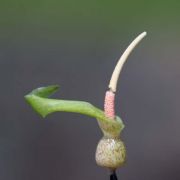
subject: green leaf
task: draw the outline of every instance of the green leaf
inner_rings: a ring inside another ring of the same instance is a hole
[[[119,135],[121,131],[124,127],[124,125],[122,121],[117,115],[115,119],[113,119],[107,118],[102,110],[87,102],[83,101],[63,100],[46,98],[53,94],[58,90],[59,86],[55,85],[51,85],[53,86],[42,87],[34,90],[32,92],[25,96],[26,101],[30,104],[35,111],[43,117],[45,117],[49,114],[59,111],[68,112],[78,113],[86,115],[93,117],[97,119],[101,128],[103,132],[106,136],[115,136]]]

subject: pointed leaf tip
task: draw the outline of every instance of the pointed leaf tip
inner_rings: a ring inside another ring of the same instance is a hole
[[[40,97],[48,97],[52,95],[56,92],[57,92],[58,88],[59,90],[59,85],[49,85],[51,86],[36,88],[38,89],[33,90],[29,95],[36,95]]]

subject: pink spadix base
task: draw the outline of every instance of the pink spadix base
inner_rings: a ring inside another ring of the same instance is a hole
[[[106,91],[105,97],[104,108],[105,115],[109,118],[110,118],[114,119],[115,117],[115,108],[114,110],[115,106],[114,108],[115,94],[111,91]]]

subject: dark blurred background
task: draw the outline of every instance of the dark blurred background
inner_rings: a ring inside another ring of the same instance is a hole
[[[0,180],[7,180],[89,180],[108,180],[108,172],[104,169],[97,166],[94,158],[96,146],[102,135],[95,119],[76,114],[60,113],[53,114],[44,119],[39,116],[25,102],[23,96],[33,89],[42,86],[57,84],[61,86],[60,91],[55,96],[56,98],[84,100],[102,108],[104,96],[112,72],[117,60],[127,46],[137,35],[145,30],[148,34],[132,54],[123,69],[118,87],[118,92],[116,98],[116,112],[123,119],[126,126],[122,134],[122,138],[127,147],[128,160],[125,166],[117,171],[119,179],[126,180],[180,180],[180,83],[180,25],[179,21],[180,13],[180,1],[174,0],[144,1],[140,0],[132,1],[105,1],[93,0],[89,1],[75,0],[33,0],[29,1],[17,0],[0,0],[0,80],[1,84],[0,107]]]

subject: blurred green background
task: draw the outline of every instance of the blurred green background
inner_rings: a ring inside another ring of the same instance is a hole
[[[180,180],[180,160],[180,114],[179,110],[180,104],[180,85],[179,81],[180,75],[180,25],[179,21],[180,13],[180,2],[174,0],[144,1],[140,0],[132,1],[110,1],[50,0],[33,0],[29,1],[17,0],[0,0],[0,80],[1,84],[0,119],[0,180],[29,180],[86,179],[92,180],[108,179],[108,172],[96,165],[94,158],[96,146],[102,135],[94,119],[76,114],[58,113],[52,114],[44,120],[36,114],[25,102],[23,96],[33,89],[42,86],[58,83],[61,87],[55,98],[75,99],[88,101],[102,108],[104,95],[113,69],[117,60],[129,43],[141,32],[147,31],[148,35],[135,50],[124,67],[118,86],[118,92],[116,98],[116,113],[122,117],[126,126],[122,136],[127,148],[128,158],[126,166],[117,172],[119,179],[148,180]]]
[[[135,33],[147,29],[149,33],[159,34],[161,30],[163,35],[166,32],[173,33],[178,32],[180,27],[179,22],[179,8],[180,2],[175,0],[169,1],[144,1],[140,0],[134,1],[96,1],[79,1],[81,0],[73,1],[69,0],[69,1],[42,0],[22,1],[18,0],[14,1],[6,0],[8,1],[1,1],[0,11],[1,33],[1,38],[7,38],[19,35],[19,39],[26,38],[35,39],[39,38],[55,40],[67,40],[67,38],[90,39],[95,39],[98,37],[106,38],[106,41],[117,39],[121,34],[121,38],[130,33]]]

